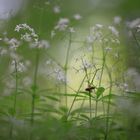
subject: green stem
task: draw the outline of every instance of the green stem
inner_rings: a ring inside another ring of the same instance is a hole
[[[104,140],[107,140],[108,138],[109,124],[109,117],[110,109],[111,97],[109,96],[109,98],[107,108],[107,113],[106,126],[105,135]],[[110,71],[109,70],[108,66],[106,64],[105,67],[106,67],[109,78],[110,82],[109,94],[110,96],[112,92],[112,85],[113,87],[112,82],[112,76]]]
[[[37,76],[38,72],[39,60],[39,54],[40,52],[38,48],[36,48],[36,53],[35,64],[35,68],[33,82],[32,91],[32,95],[31,110],[31,118],[30,123],[31,121],[31,126],[35,125],[34,124],[35,114],[34,115],[35,109],[35,100],[37,89]],[[31,130],[30,136],[30,140],[34,139],[32,138],[33,136],[33,134]]]
[[[92,117],[92,110],[91,105],[92,107],[91,100],[91,92],[89,90],[89,101],[90,113],[90,121]]]
[[[16,108],[17,100],[18,86],[18,76],[17,63],[15,59],[15,90],[14,103],[14,108],[13,117],[16,113]]]
[[[34,122],[34,118],[35,104],[35,99],[37,88],[37,77],[39,62],[39,50],[40,49],[36,48],[36,62],[35,60],[36,64],[35,65],[34,78],[33,77],[34,81],[33,80],[34,84],[33,82],[32,93],[32,98],[31,111],[32,109],[31,116],[31,123],[33,126]]]
[[[68,63],[70,51],[71,45],[71,34],[70,32],[70,37],[68,45],[68,48],[66,54],[66,58],[64,67],[65,75],[65,100],[66,108],[68,106],[68,102],[67,99],[68,101],[67,96],[67,83],[68,69]]]
[[[95,119],[97,116],[98,106],[98,102],[96,98],[95,105]]]
[[[18,73],[17,64],[16,60],[14,60],[15,68],[15,86],[14,99],[13,108],[13,112],[12,116],[14,117],[16,113],[16,107],[17,101],[18,87]],[[9,135],[11,140],[13,137],[13,129],[14,127],[12,122],[10,129],[10,134]]]
[[[102,80],[103,75],[105,66],[106,59],[106,55],[103,44],[101,47],[102,47],[102,56],[103,54],[102,59],[102,68],[99,82],[99,88],[101,86]],[[103,112],[105,115],[105,108],[103,100],[102,99]],[[96,101],[96,105],[98,109],[98,101]],[[103,96],[103,95],[102,94],[102,96]],[[97,110],[96,109],[96,111],[97,111]]]
[[[73,107],[76,99],[81,88],[85,80],[86,76],[87,75],[85,75],[78,89],[78,91],[77,91],[75,96],[73,100],[67,115],[67,119],[68,118]]]

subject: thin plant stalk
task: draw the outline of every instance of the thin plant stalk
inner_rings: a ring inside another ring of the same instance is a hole
[[[17,101],[18,87],[18,71],[17,64],[16,60],[14,60],[15,68],[15,87],[14,98],[13,111],[12,117],[14,117],[16,113],[16,107]],[[12,123],[10,129],[10,135],[9,133],[11,140],[13,137],[13,129],[14,127]]]
[[[14,108],[13,117],[16,113],[16,108],[17,100],[18,86],[18,75],[17,62],[15,60],[15,90],[14,103]]]
[[[79,92],[85,80],[86,76],[87,75],[85,75],[79,87],[73,100],[67,115],[67,119],[68,118],[70,114],[75,102]]]
[[[90,113],[90,121],[92,117],[92,110],[91,97],[91,92],[89,90],[89,101]]]
[[[70,36],[67,50],[66,54],[66,58],[64,67],[65,77],[65,104],[67,108],[68,104],[68,102],[67,99],[68,101],[67,96],[67,83],[68,69],[68,62],[70,53],[71,43],[72,42],[71,39],[71,33],[70,31]]]
[[[34,123],[34,118],[35,104],[35,100],[37,89],[37,76],[38,72],[39,60],[39,50],[40,49],[36,48],[36,54],[35,63],[36,61],[35,66],[34,76],[33,80],[34,78],[33,82],[32,93],[32,98],[31,111],[31,125],[35,124]]]
[[[35,58],[36,56],[35,61],[35,68],[33,80],[32,93],[31,109],[31,117],[30,122],[32,127],[34,125],[35,115],[35,100],[37,92],[37,76],[38,72],[39,60],[39,53],[40,53],[38,48],[36,48],[36,54]],[[31,130],[30,136],[30,140],[34,139],[32,138],[33,136],[33,134]]]
[[[110,109],[111,97],[109,96],[108,100],[107,111],[107,115],[106,124],[105,135],[104,140],[107,140],[108,138],[109,124],[109,117]],[[110,82],[109,95],[111,95],[112,91],[112,85],[113,87],[112,82],[113,84],[112,80],[112,76],[110,71],[107,65],[105,65],[109,78]]]
[[[101,45],[102,49],[102,66],[100,78],[98,87],[99,86],[100,88],[102,81],[102,79],[105,67],[106,59],[106,54],[107,54],[104,49],[104,45]],[[105,108],[104,103],[102,100],[103,112],[105,115]],[[98,100],[96,100],[96,109],[99,109],[98,108]],[[95,111],[98,112],[97,110]],[[103,95],[102,94],[102,96],[103,96]],[[97,117],[97,114],[96,115]]]

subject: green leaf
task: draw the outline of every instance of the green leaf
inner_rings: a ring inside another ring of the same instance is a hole
[[[74,96],[79,97],[85,97],[85,96],[77,94],[60,94],[63,96],[76,97]]]
[[[60,109],[60,112],[61,110],[63,114],[66,114],[68,112],[68,108],[64,106],[62,106],[58,109]]]
[[[76,115],[74,114],[79,113],[83,112],[84,109],[82,108],[76,108],[78,109],[74,109],[71,113],[71,115]]]
[[[80,115],[81,117],[87,119],[85,120],[90,120],[90,119],[87,115],[81,114]]]
[[[100,98],[99,100],[103,100],[115,98],[117,96],[114,94],[110,94],[106,95]]]
[[[99,87],[96,92],[97,99],[102,95],[105,90],[105,88],[101,87]]]
[[[39,88],[35,85],[32,85],[31,88],[32,92],[34,92]]]
[[[114,94],[110,94],[106,95],[100,98],[99,100],[106,100],[116,98],[127,98],[124,96],[122,96]]]
[[[94,98],[96,97],[92,96],[92,94],[88,92],[84,91],[80,91],[79,93],[81,93],[89,97]],[[83,97],[85,97],[84,95]]]
[[[43,96],[51,100],[55,101],[60,102],[60,100],[58,98],[48,95]]]

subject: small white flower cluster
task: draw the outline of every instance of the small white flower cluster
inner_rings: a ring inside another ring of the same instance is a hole
[[[113,26],[108,26],[108,28],[112,33],[113,34],[117,37],[119,36],[119,33],[117,29]]]
[[[74,33],[75,31],[76,30],[72,27],[69,27],[69,31],[70,33]]]
[[[82,62],[81,70],[82,68],[82,70],[91,68],[92,66],[92,64],[86,60],[84,59]]]
[[[72,67],[75,68],[73,69],[77,71],[75,72],[80,72],[81,71],[82,72],[91,68],[93,68],[93,64],[90,62],[88,58],[85,58],[85,55],[83,55],[77,58],[75,58],[75,60],[76,64],[77,62],[76,67]]]
[[[43,48],[48,49],[50,47],[50,43],[46,40],[43,40],[39,41],[38,49],[39,48]]]
[[[96,25],[90,28],[90,34],[88,35],[86,41],[87,39],[87,43],[91,44],[95,42],[96,40],[100,41],[103,35],[101,31],[101,30],[103,27],[104,26],[100,24],[96,24]]]
[[[51,32],[51,38],[53,38],[56,34],[56,30],[59,31],[67,31],[71,33],[74,33],[75,31],[75,29],[74,28],[70,26],[70,19],[68,18],[61,17],[58,21],[56,25],[55,27],[54,25],[54,28]],[[73,17],[74,18],[72,19],[79,20],[83,17],[79,14],[74,14]],[[58,6],[54,7],[54,11],[55,13],[59,13],[60,12],[60,8],[61,7]]]
[[[17,52],[17,50],[21,44],[21,42],[15,38],[9,38],[6,36],[5,35],[2,39],[2,44],[3,44],[0,48],[0,56],[5,56],[6,55],[12,59],[13,60],[17,60],[18,62],[20,58],[21,60],[21,54],[20,56]]]
[[[79,14],[74,14],[73,17],[75,20],[81,20],[82,18],[83,17]]]
[[[64,84],[65,83],[67,83],[67,79],[65,75],[65,73],[63,69],[60,65],[61,64],[59,64],[54,60],[50,58],[46,60],[44,65],[44,62],[43,64],[44,66],[40,69],[40,73],[44,76],[45,75],[48,77],[56,80],[56,82]]]
[[[137,32],[140,32],[140,23],[137,27]]]
[[[15,71],[16,68],[17,70],[17,72],[24,72],[28,69],[27,68],[23,62],[16,62],[14,59],[11,63],[10,68],[11,71]]]
[[[60,6],[57,5],[53,7],[53,12],[57,14],[61,12]]]
[[[30,48],[45,48],[46,49],[50,47],[50,43],[46,40],[39,40],[39,38],[37,34],[35,33],[34,29],[29,26],[30,25],[24,24],[20,24],[16,26],[15,29],[16,32],[20,32],[22,30],[21,36],[21,40],[23,40],[27,42],[29,42],[30,46]]]
[[[114,19],[114,24],[116,24],[116,25],[121,23],[122,19],[120,16],[115,16]]]
[[[37,44],[38,42],[38,36],[35,32],[33,28],[32,28],[28,25],[25,23],[23,24],[16,25],[15,30],[16,32],[20,32],[21,30],[26,31],[22,34],[21,35],[21,39],[27,42],[33,42]]]
[[[68,18],[60,18],[56,26],[55,25],[55,29],[61,31],[65,31],[68,26],[69,22],[70,22]]]
[[[37,47],[41,49],[42,48],[46,49],[50,48],[50,43],[46,40],[41,40],[37,43],[39,44],[34,43],[30,43],[30,48],[36,48],[36,46],[39,46]]]
[[[119,44],[120,42],[118,38],[119,36],[119,31],[113,26],[108,26],[107,29],[104,25],[98,24],[96,24],[96,25],[90,28],[90,32],[89,35],[88,35],[86,40],[89,45],[90,43],[90,45],[96,42],[97,41],[101,43],[103,42],[108,43],[114,43]],[[106,36],[105,35],[106,32],[109,32]],[[107,35],[111,32],[110,36]]]
[[[131,21],[127,21],[126,24],[126,25],[128,28],[128,33],[127,31],[128,37],[132,38],[130,37],[132,37],[133,39],[136,34],[138,35],[140,31],[140,18],[137,18]],[[139,40],[137,36],[136,37],[136,41],[138,41]]]
[[[64,73],[61,69],[56,68],[54,71],[54,72],[56,75],[56,77],[58,81],[63,83],[67,83],[65,74]]]
[[[9,45],[10,49],[14,50],[13,49],[17,50],[16,49],[20,46],[20,41],[16,40],[18,39],[13,38],[11,39],[7,42],[10,46]]]
[[[126,22],[127,27],[131,28],[129,29],[137,28],[140,24],[140,18],[136,18],[138,19],[135,19],[131,21]]]

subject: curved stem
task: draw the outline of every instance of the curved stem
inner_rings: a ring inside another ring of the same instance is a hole
[[[78,91],[77,91],[75,96],[73,100],[67,115],[67,119],[68,118],[72,109],[78,94],[85,80],[86,76],[87,75],[85,75],[79,87]]]

